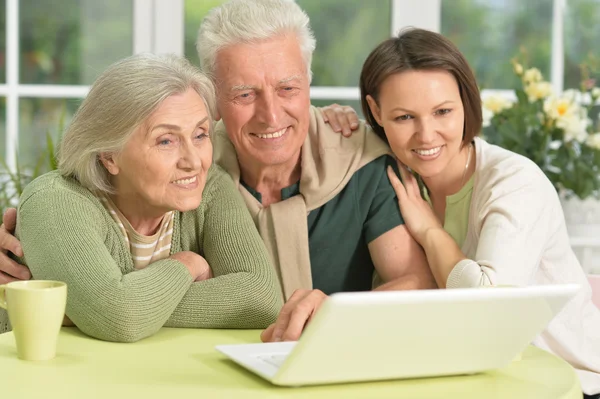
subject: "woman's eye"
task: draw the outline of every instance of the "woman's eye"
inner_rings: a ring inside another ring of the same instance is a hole
[[[437,111],[437,114],[440,115],[445,115],[451,112],[451,109],[441,109]]]
[[[205,133],[202,133],[195,136],[196,141],[197,140],[203,140],[209,137],[209,135]]]
[[[396,121],[406,121],[413,118],[411,117],[413,116],[406,114],[405,115],[401,115],[395,118]]]

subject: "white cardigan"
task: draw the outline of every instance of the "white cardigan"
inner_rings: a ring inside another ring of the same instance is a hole
[[[551,183],[539,168],[529,159],[476,138],[476,167],[467,234],[462,250],[469,259],[459,262],[448,275],[447,288],[471,287],[487,285],[534,285],[572,283],[581,285],[581,290],[550,323],[545,331],[534,340],[533,344],[553,353],[567,361],[575,368],[581,380],[583,391],[588,394],[600,393],[600,312],[591,301],[591,289],[586,276],[571,247],[559,198]]]

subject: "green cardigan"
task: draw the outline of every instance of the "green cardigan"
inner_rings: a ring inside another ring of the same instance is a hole
[[[25,254],[24,262],[28,265],[35,279],[48,279],[64,281],[68,284],[67,315],[85,334],[108,341],[131,342],[152,335],[162,327],[219,328],[263,328],[274,322],[282,305],[282,293],[263,243],[247,210],[230,177],[217,166],[211,166],[200,206],[194,211],[175,214],[171,252],[192,251],[203,255],[211,267],[215,277],[202,282],[193,282],[187,268],[181,262],[171,259],[158,261],[141,270],[135,270],[130,253],[119,228],[97,198],[74,179],[62,177],[56,170],[38,178],[26,187],[19,206],[17,232]]]

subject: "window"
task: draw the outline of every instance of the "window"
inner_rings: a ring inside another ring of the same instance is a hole
[[[600,35],[600,0],[418,0],[379,0],[367,2],[360,0],[296,0],[309,15],[318,43],[313,62],[314,77],[310,94],[316,106],[336,102],[359,108],[358,78],[361,66],[369,51],[381,41],[405,26],[418,26],[439,31],[451,38],[466,55],[484,89],[495,90],[512,87],[515,83],[509,60],[523,49],[530,65],[539,67],[558,89],[578,87],[581,76],[580,64],[587,62],[591,78],[600,79],[600,51],[595,43]],[[87,92],[88,86],[105,67],[114,61],[138,51],[185,54],[193,63],[198,64],[195,45],[198,26],[208,11],[226,0],[107,0],[100,2],[93,0],[0,0],[0,7],[6,11],[0,20],[0,153],[13,166],[17,147],[24,159],[30,161],[36,158],[37,144],[47,131],[57,132],[58,114],[68,121],[78,102]]]
[[[454,41],[467,57],[482,87],[487,90],[500,90],[513,87],[516,82],[509,61],[523,49],[529,65],[538,67],[557,89],[578,87],[582,76],[580,65],[585,62],[590,78],[600,80],[600,47],[596,44],[600,33],[600,0],[295,0],[309,15],[318,42],[312,65],[314,76],[311,89],[313,105],[322,105],[334,102],[351,105],[360,113],[358,79],[364,58],[378,43],[406,26],[415,26],[441,32]],[[202,19],[211,8],[222,4],[224,0],[0,0],[0,48],[0,158],[14,169],[18,150],[20,164],[34,164],[44,146],[47,132],[57,138],[62,122],[66,125],[95,77],[114,61],[137,52],[173,53],[185,55],[194,63],[198,64],[195,46],[197,30]]]
[[[50,134],[56,139],[59,133],[61,119],[66,124],[87,92],[89,84],[111,63],[133,53],[133,3],[119,0],[107,0],[100,2],[93,0],[50,0],[42,2],[34,0],[2,0],[3,16],[0,27],[1,42],[0,85],[1,116],[0,139],[2,143],[0,154],[11,168],[15,166],[18,152],[19,163],[25,167],[33,167],[46,143],[46,133]]]
[[[518,82],[512,71],[510,60],[524,50],[528,65],[538,67],[546,78],[550,78],[552,42],[552,0],[530,0],[526,2],[519,0],[442,0],[441,32],[455,43],[467,58],[477,77],[480,87],[487,89],[507,89],[515,86]]]
[[[590,69],[590,78],[600,81],[600,48],[598,45],[598,38],[600,38],[600,0],[569,0],[566,8],[564,34],[565,41],[564,64],[565,88],[578,88],[581,80],[581,72],[580,67],[582,63],[586,63]]]

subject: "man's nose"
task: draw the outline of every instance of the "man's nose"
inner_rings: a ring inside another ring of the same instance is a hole
[[[258,121],[270,127],[277,128],[279,123],[281,110],[281,106],[278,100],[278,97],[271,93],[264,93],[258,103],[256,112]]]

